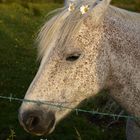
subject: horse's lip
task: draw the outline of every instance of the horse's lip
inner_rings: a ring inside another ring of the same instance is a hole
[[[54,128],[50,128],[51,123],[49,124],[48,129],[48,130],[41,133],[39,132],[34,132],[30,130],[26,129],[22,123],[19,124],[24,128],[25,131],[31,134],[38,136],[46,136],[50,134],[54,131],[55,127],[55,123],[53,127]]]
[[[55,127],[55,121],[54,119],[52,123],[51,121],[47,128],[47,131],[44,130],[44,132],[35,132],[31,130],[32,131],[25,129],[27,128],[23,127],[25,131],[26,131],[31,134],[38,136],[46,136],[50,134],[54,131]],[[53,127],[51,129],[51,125],[53,124]]]
[[[55,127],[55,125],[52,129],[48,130],[47,131],[42,133],[32,132],[25,129],[28,133],[38,136],[46,136],[50,134],[54,131]]]
[[[56,123],[55,118],[52,121],[49,122],[48,126],[46,127],[46,129],[45,128],[43,132],[40,132],[36,130],[35,132],[34,130],[29,130],[24,125],[22,122],[24,122],[22,121],[22,117],[20,117],[20,113],[18,114],[18,117],[20,124],[24,128],[25,131],[31,134],[36,135],[37,136],[49,135],[50,133],[52,133],[55,128]],[[19,110],[20,111],[20,110]],[[46,131],[45,131],[46,130]]]

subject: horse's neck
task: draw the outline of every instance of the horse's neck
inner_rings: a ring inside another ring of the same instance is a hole
[[[134,115],[136,116],[140,116],[140,16],[137,14],[118,9],[119,8],[110,7],[110,11],[107,13],[109,14],[106,21],[108,22],[107,25],[107,34],[106,34],[109,41],[110,47],[110,59],[111,69],[110,81],[113,83],[111,87],[111,93],[110,93],[115,100],[119,102],[122,107],[126,109],[129,113]]]

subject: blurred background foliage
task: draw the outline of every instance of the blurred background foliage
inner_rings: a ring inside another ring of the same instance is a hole
[[[112,0],[112,4],[118,6],[129,10],[136,11],[140,12],[140,0]],[[24,4],[31,3],[41,3],[39,4],[44,3],[44,4],[49,3],[59,3],[63,4],[64,2],[64,0],[0,0],[0,3],[8,3],[6,4],[11,3],[16,3],[14,2],[19,3],[26,3]]]
[[[63,0],[0,0],[1,3],[9,3],[13,2],[24,3],[22,2],[26,3],[28,2],[35,3],[45,3],[52,2],[59,3],[63,3]]]

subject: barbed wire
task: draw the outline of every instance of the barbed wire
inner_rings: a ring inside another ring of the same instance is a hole
[[[88,113],[94,115],[98,115],[111,117],[115,119],[117,116],[117,119],[122,118],[127,119],[140,120],[140,117],[131,116],[127,115],[121,115],[110,113],[100,112],[92,110],[86,110],[78,108],[69,107],[67,106],[63,106],[63,105],[59,103],[55,103],[50,101],[46,101],[32,100],[27,99],[15,98],[12,96],[12,93],[9,97],[7,96],[0,96],[0,100],[1,99],[9,100],[10,102],[14,101],[25,102],[30,103],[34,103],[38,105],[43,105],[41,104],[46,105],[53,107],[64,109],[68,109],[72,111],[75,111],[78,116],[78,114],[79,112],[84,113]]]

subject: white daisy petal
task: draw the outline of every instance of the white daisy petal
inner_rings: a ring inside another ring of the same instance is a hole
[[[71,12],[75,10],[75,6],[72,2],[71,4],[70,2],[68,10]]]
[[[82,5],[80,8],[81,13],[84,14],[88,12],[89,10],[89,6],[87,5]]]

